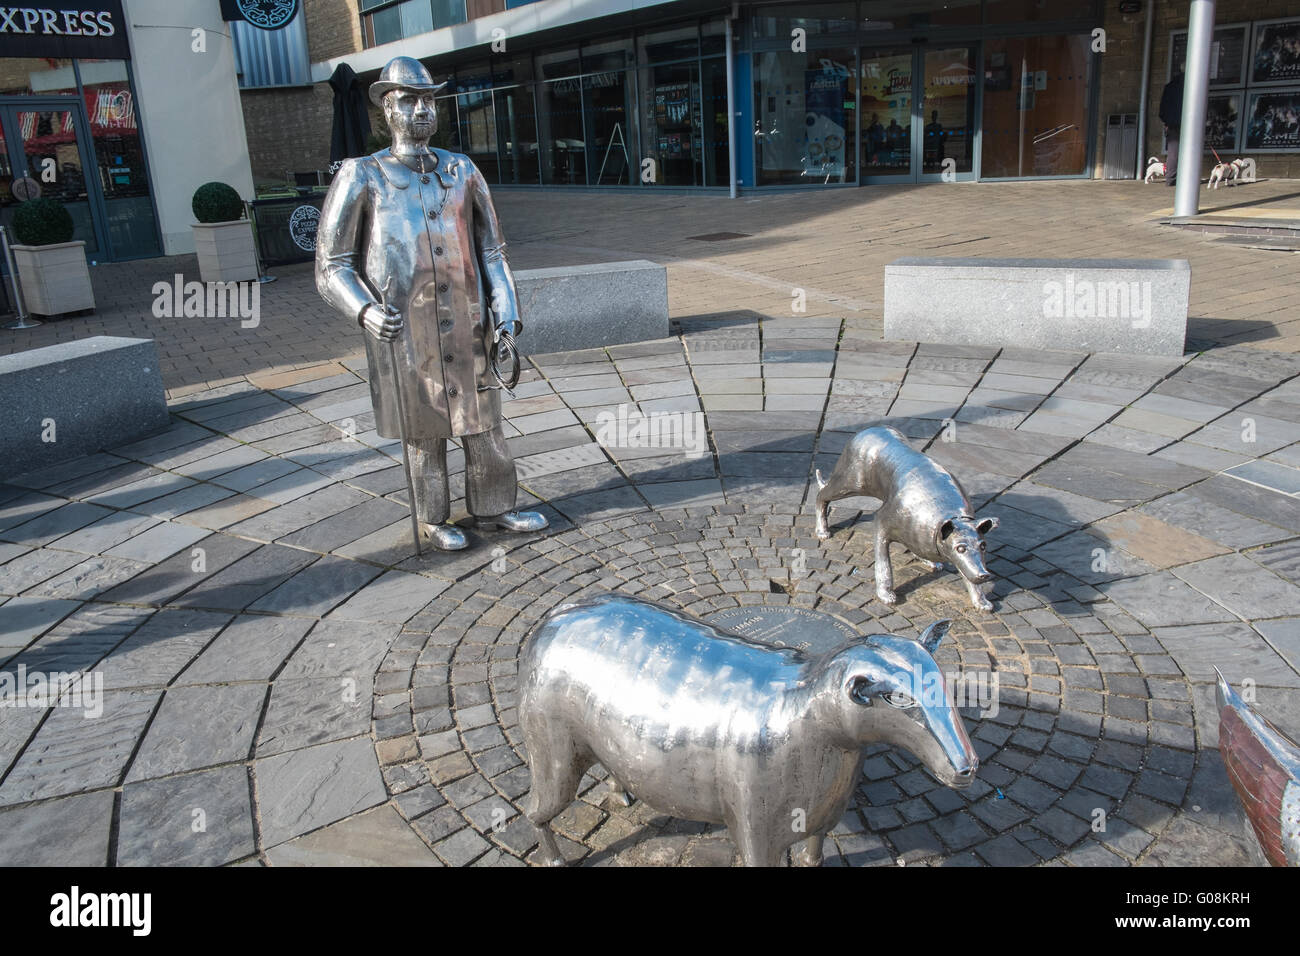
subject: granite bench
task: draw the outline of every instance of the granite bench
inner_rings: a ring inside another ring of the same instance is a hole
[[[1191,272],[1187,260],[915,258],[898,259],[885,267],[884,339],[936,343],[1181,356],[1185,345]]]
[[[518,271],[514,273],[524,330],[520,345],[529,355],[585,349],[665,338],[669,337],[669,321],[666,267],[646,260],[626,261]]]
[[[0,478],[10,477],[125,443],[166,427],[170,422],[154,340],[97,336],[0,357],[0,408],[4,408],[5,426],[0,432]]]

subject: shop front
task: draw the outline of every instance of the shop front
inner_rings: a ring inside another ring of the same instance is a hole
[[[866,0],[862,2],[780,4],[752,9],[747,32],[754,73],[754,176],[757,186],[902,183],[1014,178],[1084,177],[1089,175],[1096,58],[1090,44],[1098,13],[1092,0]]]
[[[1092,34],[1102,12],[1095,0],[843,0],[741,5],[735,29],[735,102],[728,107],[723,11],[705,12],[691,18],[527,48],[527,37],[520,37],[508,55],[467,62],[454,55],[429,59],[430,68],[454,81],[441,105],[446,146],[468,153],[493,183],[549,186],[728,187],[728,121],[736,117],[738,185],[744,188],[830,186],[990,179],[1085,177],[1091,175],[1098,61]]]
[[[48,3],[51,15],[32,23],[16,22],[22,32],[0,31],[0,225],[10,226],[18,201],[39,195],[59,200],[71,213],[75,226],[74,238],[85,241],[87,255],[94,260],[111,261],[157,256],[161,249],[130,64],[130,52],[121,4],[115,0],[98,0],[90,12],[84,3]]]

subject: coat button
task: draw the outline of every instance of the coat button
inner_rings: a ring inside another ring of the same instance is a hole
[[[438,286],[439,292],[443,293],[447,292],[449,287],[447,283],[443,283]]]
[[[430,177],[424,174],[421,178],[421,184],[430,184]]]
[[[428,215],[430,219],[436,219],[437,217],[437,212],[435,211],[430,211]]]
[[[443,247],[437,246],[434,250],[434,254],[440,256],[443,254]]]
[[[440,326],[444,329],[448,329],[452,327],[452,320],[444,318],[445,319],[440,320]]]
[[[448,387],[447,392],[448,396],[453,398],[457,396],[458,390],[456,386],[453,385]]]
[[[449,354],[445,356],[445,360],[446,364],[454,364],[454,355]]]

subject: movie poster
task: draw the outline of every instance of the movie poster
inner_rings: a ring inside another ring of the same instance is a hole
[[[1216,150],[1226,152],[1237,152],[1240,127],[1240,114],[1242,106],[1242,94],[1238,92],[1219,94],[1212,94],[1208,97],[1205,134],[1205,152]]]
[[[1300,88],[1255,92],[1251,94],[1245,141],[1245,151],[1264,150],[1300,150]]]
[[[1244,82],[1243,77],[1250,24],[1215,26],[1211,44],[1209,72],[1209,83],[1210,87],[1241,86]],[[1170,51],[1170,63],[1182,68],[1186,60],[1187,34],[1184,29],[1171,34]]]
[[[1300,17],[1285,20],[1261,21],[1256,23],[1252,51],[1250,79],[1251,85],[1264,84],[1300,83]]]

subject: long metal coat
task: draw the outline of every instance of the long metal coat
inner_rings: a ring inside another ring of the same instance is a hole
[[[486,182],[471,160],[463,155],[433,148],[438,161],[435,171],[425,176],[406,166],[387,149],[368,157],[346,161],[336,175],[322,210],[316,252],[316,285],[324,300],[356,322],[367,305],[380,304],[403,314],[405,326],[395,343],[397,363],[394,369],[388,344],[365,335],[377,432],[386,439],[400,437],[395,389],[401,388],[407,415],[407,437],[426,439],[478,434],[489,430],[501,420],[500,398],[489,365],[493,323],[488,306],[495,306],[499,324],[518,320],[517,296],[505,253],[505,244]]]

